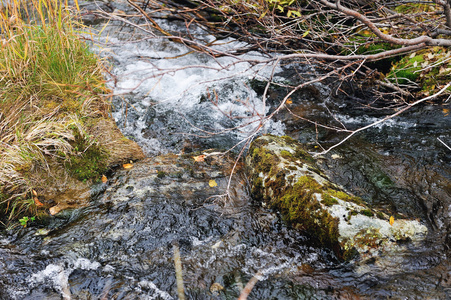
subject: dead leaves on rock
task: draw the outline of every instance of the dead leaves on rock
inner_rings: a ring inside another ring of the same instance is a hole
[[[109,180],[108,179],[105,175],[102,175],[101,181],[103,182],[101,183],[105,183]]]
[[[60,207],[58,205],[51,207],[49,210],[49,211],[51,215],[55,215],[62,210],[61,207]]]
[[[215,187],[218,186],[218,185],[214,179],[211,179],[209,182],[209,186],[211,187]]]
[[[33,189],[32,188],[32,193],[34,202],[37,207],[41,207],[45,205],[43,203],[39,201],[38,197],[38,193]]]
[[[392,216],[390,216],[389,222],[391,226],[394,224],[394,217]]]
[[[206,155],[199,155],[197,156],[193,156],[193,159],[197,162],[204,162],[206,157]]]
[[[37,197],[33,197],[35,205],[38,207],[41,207],[45,205],[41,202],[39,200]]]

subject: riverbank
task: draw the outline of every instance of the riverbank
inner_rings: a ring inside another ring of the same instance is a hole
[[[43,1],[30,6],[21,2],[5,3],[0,15],[2,47],[0,51],[0,96],[1,102],[0,123],[0,224],[4,227],[17,225],[18,218],[25,227],[29,221],[46,218],[47,214],[44,210],[65,202],[78,206],[82,197],[86,201],[90,184],[101,179],[109,167],[143,157],[143,153],[137,144],[123,137],[110,116],[110,90],[106,87],[103,75],[105,68],[100,58],[91,52],[88,46],[80,37],[81,24],[77,22],[74,11],[64,6],[64,1]]]

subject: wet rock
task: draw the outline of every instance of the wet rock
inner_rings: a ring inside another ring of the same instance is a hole
[[[256,199],[267,205],[280,211],[285,221],[293,227],[303,231],[317,239],[320,244],[333,249],[338,256],[347,259],[357,253],[364,257],[370,257],[384,251],[392,250],[403,242],[421,241],[427,234],[427,228],[418,221],[402,219],[396,220],[390,220],[390,216],[376,209],[368,207],[361,199],[346,192],[339,186],[333,183],[320,171],[312,157],[302,148],[300,144],[288,137],[277,137],[268,135],[256,139],[251,146],[246,161],[252,177],[252,193]]]

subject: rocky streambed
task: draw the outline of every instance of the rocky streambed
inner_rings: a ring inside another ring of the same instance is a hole
[[[113,66],[110,85],[115,92],[113,115],[123,134],[140,145],[148,158],[120,166],[90,189],[90,196],[83,207],[68,206],[39,227],[29,227],[0,236],[0,299],[177,299],[176,273],[173,260],[175,246],[180,250],[187,299],[236,299],[247,282],[255,276],[258,281],[248,299],[402,299],[446,299],[450,297],[451,275],[449,260],[451,194],[450,189],[449,152],[435,141],[437,137],[446,140],[451,134],[451,125],[446,113],[450,103],[427,104],[398,119],[367,131],[326,155],[313,159],[309,153],[318,152],[318,146],[334,145],[341,137],[285,112],[277,115],[261,131],[274,134],[256,139],[247,153],[247,160],[239,163],[228,185],[237,152],[221,155],[254,130],[255,126],[243,126],[237,131],[226,131],[252,119],[252,114],[272,113],[286,90],[270,87],[267,102],[262,101],[262,87],[272,70],[241,63],[221,73],[215,67],[233,62],[230,57],[216,59],[189,51],[185,46],[162,39],[146,39],[140,31],[114,22],[105,28],[101,42],[109,41],[109,48],[103,51]],[[385,115],[382,110],[367,109],[365,99],[356,92],[350,98],[336,96],[329,85],[315,84],[292,95],[289,107],[299,116],[331,125],[341,122],[349,128],[359,128]],[[275,81],[287,84],[296,81],[294,74],[311,72],[311,66],[292,64],[275,70]],[[225,133],[206,139],[199,134],[199,129]],[[124,2],[110,2],[107,9],[127,10]],[[213,41],[208,32],[198,28],[191,32]],[[228,39],[221,47],[237,48],[243,45]],[[162,21],[160,25],[167,29],[185,24]],[[260,58],[260,53],[247,53],[247,57]],[[154,77],[156,71],[166,70],[164,76]],[[234,111],[234,118],[228,118],[224,111]]]

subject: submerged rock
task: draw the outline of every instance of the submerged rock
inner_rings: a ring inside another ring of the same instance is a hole
[[[361,199],[346,192],[340,187],[332,182],[320,171],[312,157],[299,144],[289,137],[267,136],[257,138],[250,147],[246,162],[251,174],[252,195],[265,206],[267,205],[279,211],[286,222],[295,228],[303,231],[316,238],[321,245],[332,248],[338,256],[347,260],[357,253],[364,257],[370,257],[382,251],[388,251],[397,247],[403,242],[420,241],[427,235],[427,228],[417,220],[395,219],[376,209],[368,207]]]

